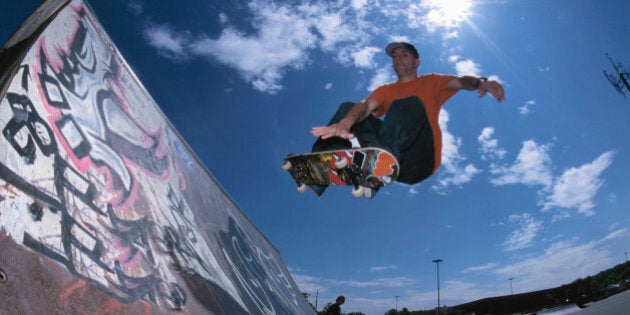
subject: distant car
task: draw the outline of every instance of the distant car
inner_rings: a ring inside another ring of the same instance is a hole
[[[606,292],[607,290],[608,295],[612,295],[620,292],[624,289],[621,283],[613,283],[615,284],[611,284],[606,287]]]
[[[587,294],[583,294],[577,298],[575,303],[578,307],[583,308],[588,303],[597,301],[605,299],[620,292],[630,288],[630,279],[626,279],[617,283],[611,284],[602,290],[591,292]]]

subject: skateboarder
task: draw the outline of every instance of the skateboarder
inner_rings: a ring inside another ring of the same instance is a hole
[[[394,42],[387,45],[385,51],[392,59],[392,65],[397,75],[398,81],[377,87],[365,100],[358,103],[343,103],[327,126],[312,127],[311,133],[318,138],[312,147],[312,152],[351,147],[350,139],[356,137],[361,147],[378,147],[386,149],[396,157],[400,165],[400,173],[396,181],[408,184],[415,184],[434,174],[441,163],[442,135],[438,120],[440,108],[448,99],[460,90],[476,90],[479,97],[489,93],[500,102],[504,99],[504,90],[501,84],[483,77],[442,74],[417,74],[421,62],[415,46],[405,42]]]
[[[339,295],[341,296],[337,297],[336,302],[327,306],[324,311],[325,311],[325,315],[340,315],[341,313],[341,307],[345,302],[345,298],[343,295]]]

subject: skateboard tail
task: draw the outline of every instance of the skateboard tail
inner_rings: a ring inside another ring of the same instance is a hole
[[[379,154],[376,159],[375,166],[373,172],[377,177],[391,176],[393,174],[398,173],[396,168],[398,164],[394,156],[388,152],[385,154]]]

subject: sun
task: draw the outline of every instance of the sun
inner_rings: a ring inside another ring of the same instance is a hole
[[[463,22],[467,20],[470,15],[472,15],[472,0],[424,0],[420,2],[423,7],[428,10],[426,17],[428,21],[435,27],[442,27],[447,29],[452,28],[456,28]]]

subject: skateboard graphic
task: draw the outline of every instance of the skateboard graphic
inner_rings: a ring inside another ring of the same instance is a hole
[[[303,192],[310,187],[319,197],[323,192],[323,188],[333,185],[338,185],[342,186],[349,185],[353,186],[352,194],[356,197],[364,196],[371,199],[380,188],[393,182],[398,175],[399,165],[395,157],[387,151],[379,148],[369,147],[335,150],[293,155],[288,155],[285,159],[282,169],[289,172],[297,183],[299,192]]]

